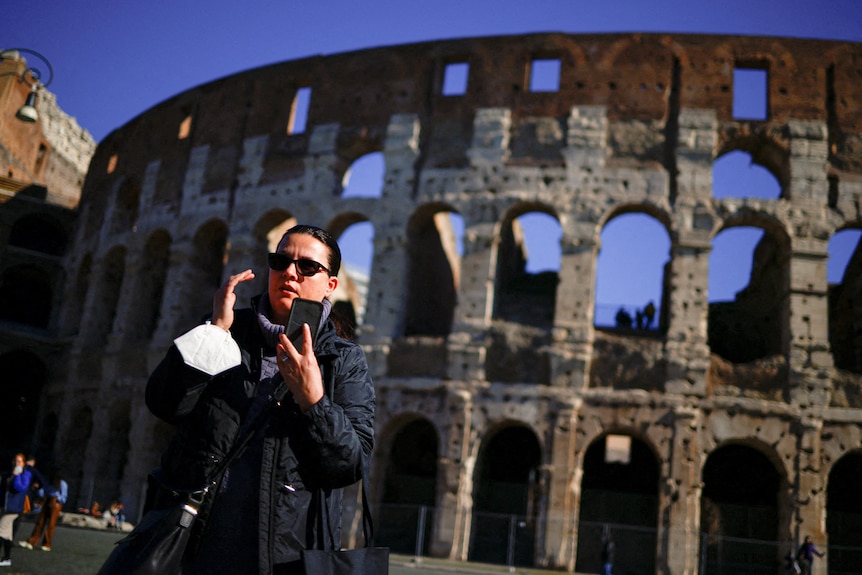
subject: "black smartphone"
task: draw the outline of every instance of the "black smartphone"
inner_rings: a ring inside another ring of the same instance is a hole
[[[302,298],[298,298],[293,301],[288,323],[286,327],[286,335],[300,353],[303,351],[303,332],[302,327],[306,322],[310,326],[312,338],[312,342],[316,341],[317,334],[323,311],[323,303],[316,301]]]

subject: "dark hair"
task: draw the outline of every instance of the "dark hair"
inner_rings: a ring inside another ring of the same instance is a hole
[[[325,244],[329,249],[329,258],[327,265],[331,276],[337,276],[339,272],[341,263],[341,253],[340,248],[335,238],[327,231],[321,228],[315,226],[303,224],[299,224],[292,227],[285,232],[280,241],[279,245],[289,236],[295,234],[303,234],[311,236]]]

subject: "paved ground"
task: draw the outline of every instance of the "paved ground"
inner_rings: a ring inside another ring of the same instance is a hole
[[[25,521],[20,526],[12,553],[12,567],[0,567],[0,575],[94,575],[115,544],[124,534],[114,531],[100,530],[59,525],[56,530],[52,550],[48,552],[37,550],[29,550],[18,547],[17,542],[28,537],[33,527],[33,522]],[[518,569],[511,571],[506,567],[454,562],[425,558],[417,564],[411,557],[399,556],[392,556],[390,566],[390,575],[426,575],[446,573],[457,573],[481,575],[503,573],[527,574],[531,575],[557,573],[548,571]]]

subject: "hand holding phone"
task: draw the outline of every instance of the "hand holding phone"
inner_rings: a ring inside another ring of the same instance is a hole
[[[311,330],[312,342],[316,341],[317,334],[323,311],[323,304],[318,301],[300,298],[298,298],[293,301],[288,322],[286,326],[285,332],[288,338],[300,354],[303,353],[303,324],[307,323]]]

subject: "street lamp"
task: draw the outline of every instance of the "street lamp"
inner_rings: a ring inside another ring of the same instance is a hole
[[[43,62],[49,75],[46,81],[42,81],[42,70],[28,65],[22,72],[7,72],[0,75],[1,76],[14,75],[19,77],[19,81],[29,84],[30,91],[23,106],[16,112],[16,117],[23,122],[32,123],[38,121],[38,114],[35,107],[37,91],[41,87],[47,87],[53,79],[53,69],[49,61],[42,55],[36,51],[24,48],[0,50],[0,60],[12,59],[18,61],[22,52],[34,56]]]

